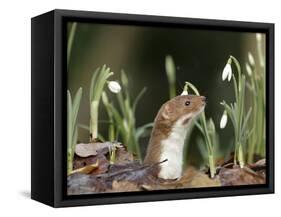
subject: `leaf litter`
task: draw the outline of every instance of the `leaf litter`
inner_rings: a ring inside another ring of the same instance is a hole
[[[116,146],[116,156],[114,164],[110,164],[109,159],[109,151],[115,144],[108,141],[104,143],[100,142],[95,143],[94,142],[87,144],[80,143],[76,147],[72,173],[68,177],[68,195],[86,194],[90,194],[106,192],[146,191],[172,189],[212,187],[236,185],[261,184],[265,183],[265,159],[260,160],[253,164],[247,165],[244,169],[234,165],[229,161],[225,162],[222,166],[217,169],[217,173],[215,177],[211,179],[206,171],[198,170],[197,168],[190,166],[185,169],[182,176],[179,180],[166,180],[156,177],[162,162],[150,165],[142,165],[139,161],[135,160],[134,155],[127,151],[126,147],[120,143]]]

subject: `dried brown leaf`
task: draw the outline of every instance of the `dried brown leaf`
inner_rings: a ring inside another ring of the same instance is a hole
[[[109,166],[109,162],[105,156],[101,154],[100,154],[96,156],[92,156],[84,158],[83,158],[76,156],[75,155],[73,166],[74,164],[74,170],[85,167],[89,165],[96,164],[98,160],[99,164],[98,167],[94,170],[92,170],[91,174],[99,174],[107,172]]]
[[[126,192],[139,191],[141,190],[140,186],[139,186],[135,183],[131,182],[124,180],[126,181],[118,181],[114,180],[112,184],[112,191],[115,192]]]
[[[198,172],[193,178],[190,184],[191,189],[192,188],[209,187],[216,187],[221,186],[221,183],[218,177],[217,176],[212,179],[208,175],[201,172]]]
[[[208,175],[203,172],[198,170],[193,167],[188,167],[183,173],[182,177],[180,179],[176,180],[165,180],[161,182],[158,183],[160,184],[156,187],[159,189],[166,189],[191,188],[204,187],[208,187],[221,186],[221,184],[218,178],[218,177],[211,179]]]
[[[82,167],[78,169],[72,171],[71,174],[78,173],[90,174],[91,173],[99,167],[99,162],[97,159],[96,163],[88,165],[84,167]]]
[[[134,160],[134,155],[132,153],[128,152],[124,146],[120,146],[122,147],[118,147],[116,151],[116,159],[115,163],[119,164],[120,163],[126,163],[133,162]]]
[[[254,171],[249,168],[245,167],[246,168],[235,167],[233,168],[221,168],[220,172],[219,173],[220,180],[222,184],[222,186],[228,186],[241,185],[260,184],[264,184],[265,182],[265,176],[262,175]]]
[[[111,183],[109,183],[102,179],[100,179],[93,175],[91,175],[80,173],[76,173],[69,176],[68,177],[68,195],[73,195],[90,194],[102,192],[107,192],[109,188],[110,190],[111,188]]]
[[[155,172],[158,168],[158,164],[146,166],[141,165],[139,162],[131,162],[133,163],[118,165],[112,165],[107,173],[95,175],[92,174],[90,175],[83,174],[83,176],[78,176],[79,173],[73,174],[68,177],[68,194],[87,194],[100,192],[125,191],[134,191],[143,189],[141,185],[153,186],[157,186],[157,178],[154,176]],[[121,187],[127,184],[127,188],[121,189]]]
[[[110,142],[97,142],[95,143],[81,143],[77,144],[75,150],[75,154],[81,157],[85,157],[92,156],[98,155],[97,154],[102,152],[105,154],[109,151],[109,149],[113,147],[114,143]],[[103,152],[107,152],[105,153]]]

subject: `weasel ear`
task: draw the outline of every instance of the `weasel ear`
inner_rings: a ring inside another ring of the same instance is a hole
[[[172,112],[171,106],[168,104],[166,105],[165,105],[162,113],[162,117],[165,119],[169,119]]]

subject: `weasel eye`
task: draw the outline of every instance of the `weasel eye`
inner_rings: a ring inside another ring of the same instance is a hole
[[[190,105],[190,101],[186,101],[185,104],[187,106],[189,106]]]

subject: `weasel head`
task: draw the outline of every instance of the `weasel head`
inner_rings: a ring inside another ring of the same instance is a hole
[[[162,111],[159,118],[171,122],[169,123],[174,123],[181,119],[183,125],[186,125],[190,120],[194,118],[204,110],[206,103],[206,97],[202,96],[192,95],[181,95],[183,96],[178,96],[172,99],[165,103],[162,107]]]
[[[190,122],[193,119],[203,111],[206,103],[206,98],[202,96],[188,95],[181,95],[183,96],[178,96],[170,100],[163,104],[158,113],[156,117],[154,122],[154,126],[152,131],[148,148],[144,163],[148,164],[162,162],[160,161],[168,160],[167,162],[163,162],[159,167],[160,170],[158,174],[158,177],[166,179],[174,179],[180,177],[182,169],[183,150],[186,133]]]
[[[206,103],[206,98],[202,96],[188,95],[178,96],[165,103],[161,114],[162,122],[167,122],[169,131],[166,138],[160,141],[161,146],[160,147],[159,161],[168,160],[160,165],[160,169],[158,175],[158,177],[165,179],[176,179],[180,178],[182,173],[183,151],[186,136],[188,127],[190,122],[199,114],[203,111]]]

